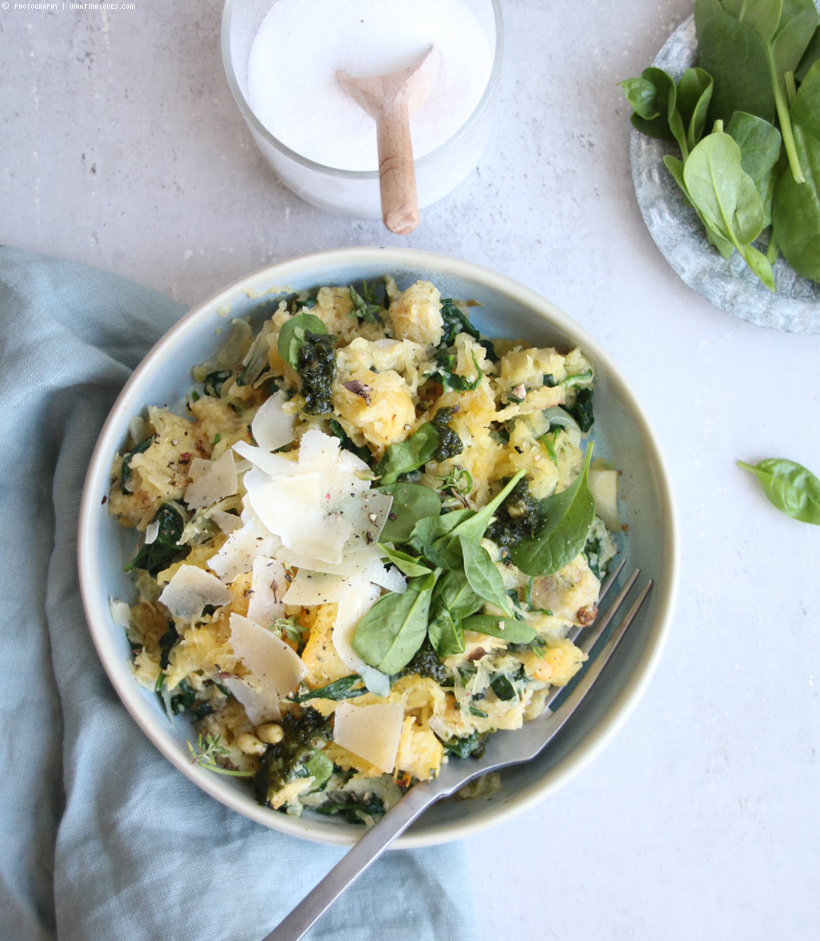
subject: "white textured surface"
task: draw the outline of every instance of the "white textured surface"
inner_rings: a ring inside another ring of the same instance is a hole
[[[676,486],[682,529],[683,570],[678,615],[657,676],[629,723],[611,746],[555,799],[507,826],[469,840],[475,904],[484,941],[499,937],[609,939],[770,938],[809,939],[817,936],[816,874],[820,855],[820,715],[815,677],[820,675],[819,529],[795,523],[772,510],[734,461],[786,455],[819,471],[820,339],[759,329],[720,312],[678,279],[653,244],[636,205],[630,177],[628,112],[614,83],[647,66],[671,31],[692,11],[689,0],[567,3],[508,0],[504,5],[508,32],[501,119],[482,165],[453,195],[424,213],[419,231],[400,243],[453,254],[502,271],[546,295],[602,340],[627,374],[661,436]],[[6,80],[0,93],[0,236],[4,243],[84,261],[136,278],[191,305],[251,269],[295,254],[347,244],[399,244],[377,224],[330,217],[300,201],[274,179],[256,150],[225,84],[218,52],[219,3],[155,4],[137,0],[135,11],[0,11],[0,55]]]

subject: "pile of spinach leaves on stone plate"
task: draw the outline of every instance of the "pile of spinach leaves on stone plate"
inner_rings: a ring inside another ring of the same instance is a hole
[[[798,275],[820,282],[820,25],[820,20],[813,0],[695,0],[695,18],[698,40],[698,67],[687,70],[677,83],[663,70],[649,67],[638,77],[620,83],[633,110],[632,124],[651,137],[678,142],[682,159],[667,154],[663,161],[703,223],[708,239],[726,259],[736,250],[755,274],[773,292],[775,288],[772,265],[780,252]],[[768,248],[765,255],[752,244],[768,228]]]
[[[487,505],[476,511],[466,508],[443,513],[438,495],[425,486],[407,481],[396,481],[378,488],[393,497],[392,513],[382,533],[380,545],[385,558],[397,566],[409,579],[406,592],[385,594],[359,622],[352,643],[353,649],[367,664],[390,676],[400,673],[427,640],[440,658],[465,651],[464,630],[472,630],[518,644],[529,644],[536,640],[536,632],[522,617],[518,601],[507,593],[499,570],[481,541],[497,512],[525,475],[521,470]],[[595,516],[595,504],[587,481],[593,445],[589,443],[583,469],[569,488],[537,502],[537,519],[531,532],[509,548],[513,563],[530,577],[554,574],[582,552]],[[501,611],[501,615],[479,613],[488,602]]]

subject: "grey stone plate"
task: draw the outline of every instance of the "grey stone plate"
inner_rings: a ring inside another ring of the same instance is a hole
[[[708,243],[698,218],[662,162],[665,153],[679,155],[676,147],[648,137],[633,129],[630,144],[632,176],[639,205],[649,231],[661,252],[683,281],[715,305],[734,316],[756,325],[795,333],[820,334],[820,285],[798,276],[781,257],[773,267],[777,292],[773,295],[751,272],[736,252],[727,261]],[[696,64],[696,36],[694,19],[691,15],[670,37],[653,63],[678,79],[686,69]]]

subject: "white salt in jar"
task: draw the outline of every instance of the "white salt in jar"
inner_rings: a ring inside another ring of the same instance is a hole
[[[332,98],[327,76],[323,87],[315,63],[320,62],[327,73],[340,67],[354,74],[374,74],[408,65],[400,56],[437,39],[444,67],[429,102],[412,121],[419,206],[424,208],[447,194],[467,177],[478,162],[488,140],[494,102],[500,83],[503,31],[499,0],[463,0],[450,4],[456,15],[466,11],[471,19],[462,30],[465,42],[447,42],[455,21],[440,14],[417,17],[422,27],[403,33],[389,43],[382,38],[369,70],[366,53],[357,49],[349,24],[339,23],[336,29],[321,29],[297,43],[283,31],[296,23],[294,17],[271,16],[272,0],[226,0],[222,28],[222,54],[228,82],[252,134],[267,161],[290,189],[309,202],[330,212],[362,218],[381,218],[374,122],[348,100]],[[375,18],[379,6],[371,0],[362,0],[357,9],[372,18],[361,29],[372,28],[379,35]],[[331,62],[333,36],[343,40],[346,27],[348,40],[339,44],[339,60]],[[304,79],[304,88],[288,84],[296,69]],[[286,0],[279,13],[292,12],[292,0]],[[337,5],[356,6],[356,0],[333,0]],[[364,143],[372,127],[372,151]],[[270,59],[281,36],[281,53]],[[409,8],[424,12],[413,0],[408,0]],[[314,0],[318,12],[324,0]]]

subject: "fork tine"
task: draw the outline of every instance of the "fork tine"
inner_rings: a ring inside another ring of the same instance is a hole
[[[614,571],[610,573],[601,587],[599,593],[599,605],[601,601],[603,601],[626,564],[626,560],[622,559]]]
[[[547,701],[547,707],[554,715],[560,708],[562,718],[558,728],[568,718],[583,699],[598,677],[638,612],[654,583],[650,578],[623,619],[614,629],[602,648],[569,685],[561,689]],[[602,630],[607,627],[640,572],[636,570],[606,613]]]

